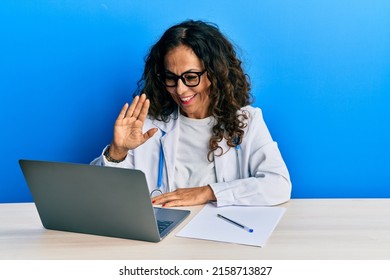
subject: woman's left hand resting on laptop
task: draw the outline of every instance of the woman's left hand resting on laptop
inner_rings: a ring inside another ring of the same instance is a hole
[[[175,191],[166,193],[155,197],[151,200],[154,205],[161,205],[165,207],[186,206],[204,204],[210,201],[215,201],[216,199],[215,195],[210,186],[206,186],[191,188],[180,188]]]

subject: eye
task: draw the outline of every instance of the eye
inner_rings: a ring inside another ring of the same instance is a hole
[[[175,75],[169,74],[165,74],[165,77],[164,77],[166,81],[176,81],[176,79],[177,79]]]
[[[174,79],[176,76],[172,74],[166,73],[165,76],[166,79]]]
[[[188,81],[193,81],[197,79],[198,77],[197,75],[192,73],[187,73],[189,74],[184,75],[184,78]]]

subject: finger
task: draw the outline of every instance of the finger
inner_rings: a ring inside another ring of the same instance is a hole
[[[154,128],[150,129],[143,135],[144,141],[145,142],[151,138],[158,130],[157,128]]]
[[[139,98],[141,97],[138,96],[134,97],[134,98],[128,110],[127,111],[126,116],[130,116],[130,117],[132,116],[137,105],[139,101]]]
[[[142,121],[143,122],[144,122],[147,116],[150,105],[150,101],[147,99],[146,98],[145,102],[144,102],[138,117],[138,120]]]
[[[125,117],[128,107],[128,103],[125,103],[125,104],[122,108],[119,114],[117,119],[123,119]]]
[[[152,199],[152,204],[159,205],[163,204],[169,201],[168,199],[167,201],[167,199],[162,196],[164,195],[160,195],[155,197]]]
[[[143,108],[146,98],[146,95],[144,94],[142,94],[139,98],[138,103],[137,103],[131,116],[132,116],[138,119],[140,113],[142,108]]]
[[[184,200],[174,200],[172,201],[167,202],[163,204],[162,203],[162,207],[174,207],[184,206],[188,206],[192,205]]]
[[[154,197],[152,201],[153,204],[165,204],[173,200],[178,199],[176,192],[170,192],[168,193],[167,193]]]

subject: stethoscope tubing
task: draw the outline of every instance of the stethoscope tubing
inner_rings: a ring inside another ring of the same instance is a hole
[[[162,194],[162,189],[161,191],[163,176],[163,170],[165,162],[164,153],[163,151],[162,138],[165,136],[166,132],[162,131],[162,135],[160,139],[160,151],[159,156],[158,171],[157,188],[153,190],[150,194],[151,197],[156,194]]]
[[[160,151],[159,158],[158,175],[157,188],[160,189],[162,185],[163,169],[165,160],[164,155],[162,143],[162,138],[166,134],[163,130],[162,132],[162,136],[160,139]]]

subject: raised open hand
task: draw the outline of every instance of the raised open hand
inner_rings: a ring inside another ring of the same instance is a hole
[[[146,118],[150,104],[150,102],[143,93],[140,97],[136,96],[130,106],[130,108],[127,102],[123,107],[114,125],[114,136],[110,148],[110,156],[115,159],[123,159],[127,154],[128,150],[134,149],[141,145],[154,135],[157,131],[157,128],[150,129],[144,134],[142,130]]]

